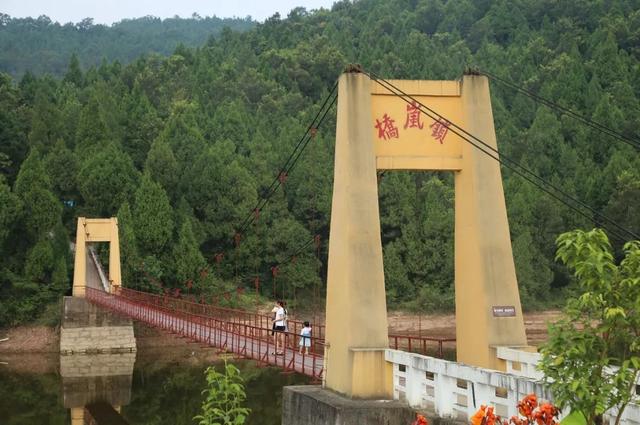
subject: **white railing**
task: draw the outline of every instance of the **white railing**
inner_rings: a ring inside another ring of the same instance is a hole
[[[396,350],[388,349],[386,353],[386,360],[393,364],[393,383],[394,399],[407,402],[410,406],[431,411],[443,418],[451,418],[467,422],[482,404],[494,406],[497,414],[507,419],[517,414],[517,402],[528,394],[535,393],[540,400],[553,401],[551,393],[540,381],[542,375],[534,367],[539,354],[510,349],[500,350],[498,356],[507,362],[508,373],[463,364]],[[620,425],[640,425],[640,410],[635,404],[626,408]],[[612,411],[605,415],[605,420],[613,424]]]
[[[540,354],[536,352],[527,352],[506,347],[497,347],[497,357],[506,362],[506,372],[512,374],[536,380],[542,380],[543,374],[537,369],[537,365],[541,358]],[[630,404],[626,407],[621,420],[621,424],[634,425],[640,425],[640,376],[636,383],[636,387],[634,390],[637,396],[635,402]],[[604,422],[613,424],[617,415],[617,409],[612,409],[604,414]],[[614,373],[615,369],[610,371]]]
[[[104,272],[101,264],[93,247],[89,247],[88,250],[98,273],[101,282],[106,293],[110,293],[110,283],[106,276]]]
[[[543,378],[543,374],[537,369],[537,365],[541,358],[540,354],[536,352],[531,352],[505,347],[497,347],[496,349],[498,358],[505,361],[506,365],[506,372],[518,376],[536,380],[540,380]]]

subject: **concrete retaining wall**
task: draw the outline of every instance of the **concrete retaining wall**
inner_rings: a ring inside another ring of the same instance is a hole
[[[282,414],[282,425],[409,425],[415,420],[415,412],[407,406],[392,400],[352,400],[317,386],[290,386],[283,389]]]
[[[89,353],[87,354],[100,353],[133,352],[137,350],[133,328],[131,320],[117,315],[91,304],[83,298],[65,297],[64,302],[63,318],[60,336],[60,354]]]

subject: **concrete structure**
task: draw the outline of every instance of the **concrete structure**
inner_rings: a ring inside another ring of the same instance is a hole
[[[389,389],[391,374],[384,361],[384,350],[388,345],[388,333],[382,256],[375,157],[371,134],[371,84],[369,79],[362,74],[348,73],[339,78],[334,180],[329,248],[326,313],[325,386],[348,396],[364,398],[390,398]]]
[[[393,386],[394,400],[403,402],[416,409],[423,409],[442,418],[456,419],[468,423],[468,419],[482,404],[494,406],[496,413],[506,419],[517,414],[517,402],[528,394],[534,393],[542,400],[553,401],[552,395],[540,381],[541,374],[535,369],[540,354],[504,348],[498,348],[497,353],[498,358],[507,364],[509,373],[501,372],[391,349],[386,351],[386,358],[393,366]],[[631,403],[626,409],[620,425],[640,425],[640,405]],[[605,423],[613,423],[613,411],[604,414]]]
[[[84,298],[65,297],[63,305],[63,315],[60,340],[60,354],[97,353],[136,352],[136,347],[135,337],[131,320],[114,314],[88,302]]]
[[[283,391],[282,412],[282,425],[339,425],[356,424],[379,425],[407,425],[413,422],[416,416],[413,410],[408,408],[405,404],[388,400],[381,401],[369,400],[352,400],[323,389],[319,386],[286,386]]]
[[[135,359],[136,343],[131,319],[119,316],[88,302],[85,298],[87,287],[108,293],[117,290],[121,283],[117,219],[91,219],[79,218],[77,232],[73,292],[73,297],[64,297],[60,344],[60,365],[63,387],[64,406],[71,410],[71,425],[84,425],[88,423],[99,425],[127,424],[119,414],[120,406],[128,404],[131,397],[131,383]],[[87,245],[91,242],[110,242],[109,277],[106,276],[94,251]]]
[[[117,218],[101,219],[89,219],[79,216],[77,226],[74,267],[73,296],[78,297],[84,297],[87,284],[87,244],[95,242],[107,242],[110,244],[109,249],[109,271],[108,278],[110,291],[114,293],[121,284],[121,273],[118,229]]]
[[[541,380],[544,375],[536,368],[541,359],[541,354],[534,352],[529,352],[503,347],[497,348],[497,355],[499,359],[505,362],[507,373],[532,380]],[[637,397],[635,401],[627,405],[623,413],[620,424],[623,425],[640,425],[640,375],[637,379],[635,388],[632,389]],[[617,409],[612,409],[603,414],[603,423],[613,424],[617,415]],[[608,373],[614,373],[615,370],[608,369]]]
[[[334,180],[329,248],[326,317],[326,387],[350,397],[361,398],[389,398],[392,394],[391,370],[384,360],[387,338],[387,323],[376,170],[447,170],[455,173],[455,268],[457,355],[460,362],[496,369],[501,365],[496,356],[496,346],[527,346],[512,253],[499,164],[474,148],[450,131],[451,121],[495,148],[496,144],[487,77],[466,74],[461,81],[390,81],[397,87],[442,115],[440,119],[432,119],[419,112],[417,103],[406,102],[360,72],[342,74],[339,81]]]

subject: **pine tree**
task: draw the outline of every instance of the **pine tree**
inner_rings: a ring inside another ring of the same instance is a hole
[[[53,289],[59,294],[64,295],[68,293],[71,288],[67,265],[64,257],[60,255],[55,262],[51,277],[51,284]]]
[[[172,209],[165,191],[160,185],[152,180],[149,174],[145,173],[142,178],[141,183],[135,194],[135,201],[132,213],[136,231],[136,238],[143,253],[156,254],[160,254],[167,246],[171,238],[173,230],[173,218]]]
[[[17,223],[22,213],[22,201],[16,194],[12,193],[9,187],[4,180],[4,177],[0,175],[0,252],[2,252],[2,248],[12,230]]]
[[[85,208],[93,214],[103,217],[111,217],[124,202],[131,199],[138,183],[139,176],[130,158],[114,145],[110,144],[95,155],[87,158],[81,165],[77,180],[79,190],[85,202]]]
[[[56,142],[53,148],[44,159],[44,164],[51,179],[53,190],[60,198],[67,199],[76,199],[77,193],[77,188],[76,177],[78,173],[78,163],[76,155],[70,150],[66,146],[65,142],[61,139]]]
[[[62,122],[58,105],[56,105],[52,87],[50,87],[43,82],[40,89],[37,91],[33,108],[31,123],[31,130],[29,133],[29,144],[32,148],[36,147],[45,152],[49,151],[53,146],[57,139],[61,136]]]
[[[196,281],[198,274],[206,264],[205,260],[200,251],[192,230],[190,221],[187,219],[182,222],[178,235],[178,240],[173,250],[173,258],[175,262],[175,278],[179,283],[183,283],[189,280]]]
[[[43,236],[34,246],[29,252],[25,264],[25,276],[32,281],[44,283],[49,280],[54,267],[54,255],[52,246],[48,236]]]
[[[73,84],[77,87],[83,87],[83,77],[82,72],[80,68],[80,64],[76,53],[73,53],[71,56],[68,67],[68,70],[64,77],[63,81],[68,82]]]
[[[170,145],[162,138],[158,138],[153,143],[148,153],[144,168],[154,181],[158,182],[170,196],[173,200],[177,193],[177,186],[179,174],[178,165]]]
[[[53,228],[60,220],[62,209],[61,203],[54,195],[51,190],[51,185],[49,177],[46,173],[38,150],[33,150],[27,159],[23,163],[17,177],[14,189],[14,193],[20,197],[24,206],[24,218],[26,230],[33,241],[38,240],[53,229]]]
[[[152,143],[159,133],[162,123],[156,111],[137,83],[127,101],[127,112],[125,125],[126,129],[123,140],[123,148],[129,155],[138,169],[142,168]]]

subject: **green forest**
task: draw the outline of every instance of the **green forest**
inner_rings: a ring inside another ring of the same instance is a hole
[[[0,326],[30,321],[70,289],[76,217],[118,217],[119,222],[124,286],[137,289],[194,295],[206,302],[238,303],[248,296],[220,296],[240,288],[253,293],[258,276],[261,295],[283,297],[300,309],[319,305],[324,289],[332,189],[335,112],[331,112],[288,176],[235,246],[235,233],[269,187],[347,64],[356,63],[389,79],[457,79],[468,66],[486,70],[634,139],[640,132],[640,3],[636,0],[477,0],[361,0],[336,2],[331,10],[293,9],[286,18],[276,15],[244,31],[227,27],[194,48],[181,44],[168,56],[144,55],[129,61],[126,43],[117,42],[107,57],[120,60],[95,62],[97,55],[75,47],[76,35],[59,33],[68,50],[49,53],[66,58],[65,69],[58,78],[56,69],[42,70],[14,41],[10,61],[30,64],[19,80],[2,73],[0,82]],[[633,232],[640,233],[640,157],[637,150],[494,82],[490,85],[499,150]],[[430,311],[453,310],[453,176],[447,173],[387,172],[378,183],[388,307]],[[554,260],[556,238],[562,232],[601,224],[596,220],[584,218],[503,167],[503,180],[520,291],[524,309],[545,309],[559,305],[574,288],[568,271]],[[0,39],[12,30],[4,23]],[[618,251],[623,241],[613,241]]]
[[[170,55],[180,44],[191,47],[200,46],[210,37],[216,37],[225,27],[238,31],[242,31],[253,27],[255,23],[250,18],[240,19],[209,17],[201,17],[196,14],[190,19],[182,19],[178,17],[163,19],[151,16],[120,21],[110,26],[94,24],[91,17],[76,23],[69,22],[64,24],[54,22],[48,17],[44,15],[34,18],[14,18],[0,12],[0,70],[18,78],[29,72],[40,75],[46,73],[59,77],[63,77],[68,67],[70,55],[76,54],[84,67],[99,66],[103,61],[107,62],[118,61],[122,63],[128,63],[143,55],[157,54]]]

